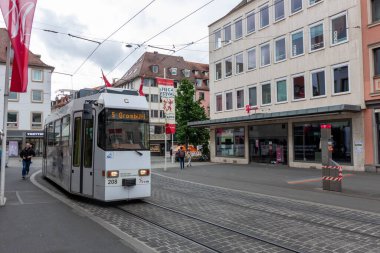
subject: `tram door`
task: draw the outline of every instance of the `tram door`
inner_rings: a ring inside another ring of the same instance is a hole
[[[76,112],[74,115],[74,129],[73,152],[73,162],[71,180],[71,191],[91,196],[93,195],[93,131],[93,119],[89,120],[82,120],[82,112]]]

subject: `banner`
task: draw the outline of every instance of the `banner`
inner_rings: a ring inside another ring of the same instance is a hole
[[[102,77],[105,83],[105,86],[108,87],[112,87],[111,83],[110,83],[106,77],[103,72],[103,70],[101,70],[102,74]]]
[[[37,0],[1,0],[0,5],[11,43],[14,50],[14,55],[10,91],[15,92],[26,92],[28,83],[28,69],[29,47],[32,26],[36,4]]]
[[[175,103],[174,84],[174,80],[169,79],[157,78],[156,77],[157,84],[159,88],[160,96],[162,102],[162,106],[165,114],[165,124],[166,122],[165,129],[167,134],[174,134],[175,132]]]

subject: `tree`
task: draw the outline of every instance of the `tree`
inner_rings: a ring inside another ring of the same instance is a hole
[[[194,100],[195,94],[194,84],[187,79],[183,79],[180,84],[177,90],[177,94],[175,98],[176,104],[176,121],[177,125],[176,130],[176,134],[177,140],[181,143],[186,144],[186,149],[190,143],[195,146],[202,145],[208,143],[209,137],[209,133],[208,129],[204,128],[191,128],[187,126],[187,122],[206,120],[207,118],[205,111],[201,104],[201,100],[196,101]]]

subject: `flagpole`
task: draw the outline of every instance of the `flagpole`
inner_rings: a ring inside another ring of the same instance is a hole
[[[8,108],[9,86],[9,76],[11,53],[11,43],[10,38],[7,49],[6,69],[5,72],[4,93],[4,101],[3,118],[2,151],[1,163],[0,184],[0,206],[4,206],[6,202],[5,191],[5,175],[6,153],[7,131],[7,122]]]
[[[167,169],[167,158],[166,154],[167,150],[167,138],[166,127],[167,121],[166,116],[165,114],[165,119],[164,132],[165,136],[164,139],[165,145],[164,150],[165,148],[164,156],[165,158],[164,171],[168,170]],[[166,68],[164,68],[164,79],[166,79]],[[161,105],[161,104],[162,103],[158,104]],[[161,96],[160,92],[159,93]],[[160,112],[160,109],[159,110]]]

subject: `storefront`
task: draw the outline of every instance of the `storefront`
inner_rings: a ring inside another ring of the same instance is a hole
[[[29,142],[32,146],[36,154],[36,156],[42,156],[43,148],[43,144],[44,132],[42,131],[24,131],[12,130],[8,130],[7,135],[7,148],[9,157],[17,157],[27,142]]]

